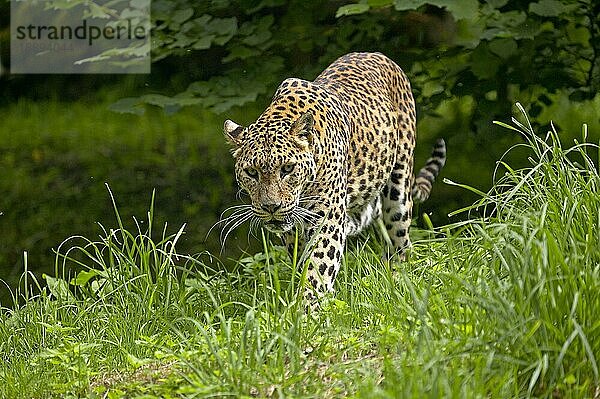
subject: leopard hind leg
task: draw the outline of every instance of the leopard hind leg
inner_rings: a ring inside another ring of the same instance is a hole
[[[400,260],[406,259],[406,251],[410,248],[411,244],[409,232],[412,216],[412,207],[413,203],[412,192],[413,173],[412,152],[412,147],[409,151],[401,154],[394,165],[392,172],[383,191],[383,219],[392,247],[389,255],[398,255]]]
[[[346,235],[349,236],[355,235],[361,232],[375,220],[381,217],[381,196],[377,196],[372,200],[357,213],[348,213],[346,219]]]

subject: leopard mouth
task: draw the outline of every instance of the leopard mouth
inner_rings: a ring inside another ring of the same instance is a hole
[[[282,220],[272,219],[263,222],[263,226],[269,231],[275,233],[283,233],[290,230],[294,224],[290,217],[286,217]]]

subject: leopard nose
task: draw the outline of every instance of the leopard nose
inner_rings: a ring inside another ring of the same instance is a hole
[[[273,214],[280,209],[281,209],[281,203],[272,203],[270,204],[263,204],[261,205],[261,209],[271,214]]]

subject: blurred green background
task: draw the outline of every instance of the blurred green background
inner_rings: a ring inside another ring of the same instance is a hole
[[[496,162],[511,145],[521,142],[521,137],[492,124],[492,120],[509,120],[517,101],[523,104],[540,134],[544,134],[552,120],[566,144],[582,138],[582,123],[588,123],[588,140],[597,143],[600,136],[600,5],[593,1],[543,0],[534,2],[509,0],[413,1],[372,0],[353,3],[342,1],[220,0],[196,2],[156,0],[152,2],[152,74],[146,75],[10,75],[10,1],[0,2],[0,244],[0,278],[14,288],[23,272],[26,251],[28,269],[37,274],[54,272],[55,251],[63,240],[75,234],[93,238],[103,233],[99,224],[114,229],[116,222],[105,183],[109,184],[126,225],[134,226],[133,216],[145,221],[153,189],[156,189],[155,219],[158,232],[167,221],[167,231],[174,233],[186,222],[186,233],[180,244],[180,252],[197,253],[207,250],[217,255],[221,249],[218,230],[206,238],[209,228],[217,221],[222,210],[237,202],[232,160],[222,137],[222,123],[227,117],[243,124],[252,122],[266,106],[278,83],[290,75],[311,80],[334,59],[350,51],[380,51],[396,61],[409,74],[418,105],[417,168],[425,162],[435,138],[445,137],[448,147],[448,162],[441,176],[485,191],[491,185]],[[449,222],[448,213],[474,202],[474,194],[443,183],[440,178],[429,201],[421,206],[417,213],[428,213],[435,226]],[[239,256],[241,252],[256,250],[243,228],[228,243],[221,259]],[[528,162],[517,150],[509,155],[514,166]],[[6,298],[9,289],[0,285],[0,298]]]

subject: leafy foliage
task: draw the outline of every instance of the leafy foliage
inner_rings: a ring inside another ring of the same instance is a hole
[[[197,105],[219,112],[264,99],[284,77],[293,75],[311,79],[334,58],[349,51],[364,50],[381,51],[394,59],[409,73],[422,112],[432,114],[442,101],[454,98],[469,97],[474,99],[474,111],[471,117],[471,128],[481,133],[488,131],[493,118],[510,113],[510,104],[519,101],[529,104],[531,116],[536,117],[552,100],[550,94],[563,91],[574,101],[592,99],[600,89],[600,6],[591,0],[542,0],[534,3],[515,0],[476,1],[418,0],[366,0],[337,7],[334,2],[319,3],[295,1],[224,1],[196,4],[181,0],[175,2],[153,1],[153,21],[155,29],[154,56],[155,61],[194,59],[198,68],[206,68],[205,79],[189,82],[186,89],[173,96],[147,95],[120,101],[112,108],[124,112],[143,112],[143,104],[152,104],[173,111],[188,105]]]
[[[598,40],[592,40],[600,34],[600,7],[592,1],[554,0],[543,0],[535,3],[505,0],[495,1],[390,1],[382,0],[367,8],[373,12],[392,5],[395,10],[416,12],[426,15],[433,9],[444,10],[443,17],[452,19],[445,28],[453,31],[453,35],[440,43],[444,47],[421,51],[410,49],[416,56],[411,71],[415,88],[419,93],[419,102],[427,110],[433,110],[441,100],[459,96],[469,96],[475,99],[473,119],[473,128],[477,131],[489,130],[491,120],[509,111],[508,106],[518,100],[525,102],[531,106],[530,113],[535,117],[550,101],[548,94],[563,90],[574,100],[591,99],[599,92],[600,54]]]

